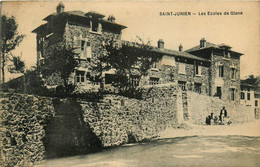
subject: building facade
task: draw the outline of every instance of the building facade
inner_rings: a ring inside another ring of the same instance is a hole
[[[138,75],[132,76],[131,81],[135,86],[140,86],[173,83],[178,84],[181,90],[188,90],[193,91],[211,96],[217,96],[224,100],[239,102],[240,96],[240,57],[242,54],[231,50],[231,47],[223,44],[219,45],[212,44],[203,39],[200,41],[200,45],[183,52],[183,47],[181,44],[178,51],[168,49],[164,48],[164,41],[160,39],[157,47],[153,47],[151,51],[160,56],[160,60],[152,65],[147,76],[142,76]],[[105,41],[111,39],[122,42],[121,37],[122,32],[126,27],[115,22],[115,17],[109,16],[106,20],[104,15],[93,11],[86,13],[79,11],[64,11],[65,7],[61,2],[57,7],[57,11],[43,19],[46,23],[32,31],[37,34],[37,65],[40,66],[44,61],[44,57],[48,55],[49,47],[66,43],[72,43],[75,48],[75,58],[79,61],[79,65],[71,76],[71,82],[74,82],[82,90],[86,90],[94,88],[98,88],[101,81],[97,79],[97,75],[93,68],[98,62],[98,57],[103,55],[105,51],[103,47]],[[106,85],[110,85],[116,70],[112,69],[108,71],[104,71],[102,81]]]
[[[240,97],[240,57],[244,54],[231,50],[230,46],[223,44],[218,45],[208,42],[203,38],[202,38],[199,45],[185,51],[189,53],[205,59],[210,60],[211,64],[209,70],[209,84],[210,88],[209,93],[210,96],[216,96],[224,100],[233,101],[239,103]]]

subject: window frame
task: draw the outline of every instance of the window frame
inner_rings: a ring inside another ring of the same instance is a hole
[[[240,94],[240,99],[243,100],[245,99],[245,94],[246,93],[242,92]]]
[[[77,70],[75,75],[76,77],[76,83],[85,83],[86,80],[85,75],[85,71],[83,71]]]
[[[249,91],[247,94],[247,100],[249,100],[250,102],[251,98],[251,93]]]
[[[194,66],[195,76],[201,76],[201,67],[197,61],[196,61]]]
[[[152,77],[150,77],[149,80],[149,85],[158,85],[159,83],[160,78]]]
[[[219,78],[223,78],[224,76],[224,65],[219,65],[218,68],[218,76]]]
[[[235,101],[235,88],[231,88],[231,101]]]
[[[187,82],[183,81],[178,81],[178,86],[183,90],[181,91],[186,91],[187,90],[186,86]]]
[[[231,78],[232,80],[236,80],[236,69],[235,68],[231,68]]]

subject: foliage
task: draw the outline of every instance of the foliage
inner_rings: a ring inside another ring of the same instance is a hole
[[[7,61],[10,60],[10,52],[16,48],[22,41],[25,36],[26,35],[19,35],[17,31],[18,25],[14,16],[9,17],[5,15],[2,15],[1,18],[1,38],[2,42],[1,49],[1,59],[2,81],[4,84],[5,80],[5,66]]]
[[[114,80],[113,85],[118,88],[120,92],[131,90],[135,91],[136,85],[132,85],[131,80],[131,76],[137,75],[138,76],[145,76],[148,74],[148,70],[150,69],[152,64],[158,61],[161,56],[152,51],[153,47],[150,44],[149,40],[146,44],[141,38],[137,38],[137,42],[125,42],[119,43],[114,40],[107,41],[104,46],[106,53],[100,58],[101,64],[106,64],[103,66],[103,70],[115,69],[116,71]]]
[[[65,94],[69,94],[73,91],[70,89],[74,87],[73,86],[69,84],[69,78],[71,74],[75,69],[78,65],[78,63],[75,59],[74,56],[74,52],[72,47],[70,46],[65,45],[61,46],[57,46],[50,48],[51,50],[51,54],[47,55],[44,60],[45,60],[45,62],[42,66],[41,64],[40,71],[42,72],[43,76],[49,77],[53,75],[54,74],[58,74],[62,80],[63,82],[64,90]]]
[[[43,82],[39,74],[39,72],[33,69],[29,70],[27,70],[24,74],[24,75],[9,81],[4,84],[2,88],[7,91],[9,91],[11,90],[17,93],[35,94],[40,95],[46,95],[50,94],[50,91],[45,87],[44,86]]]
[[[260,76],[249,75],[247,79],[246,77],[246,79],[241,81],[243,83],[251,84],[252,85],[256,87],[256,86],[260,84]]]
[[[16,72],[20,73],[23,73],[25,69],[25,64],[23,60],[22,61],[20,56],[12,56],[11,63],[12,61],[13,67],[14,68],[9,69],[9,72],[14,73],[18,73]]]

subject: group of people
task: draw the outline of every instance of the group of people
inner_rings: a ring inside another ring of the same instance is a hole
[[[220,115],[218,116],[214,116],[214,114],[212,113],[208,116],[206,118],[206,124],[209,125],[225,125],[225,124],[229,125],[233,122],[230,121],[230,117],[227,114],[227,109],[226,111],[225,107],[223,107],[220,112]]]

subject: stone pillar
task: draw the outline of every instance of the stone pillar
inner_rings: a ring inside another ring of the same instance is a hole
[[[183,123],[183,108],[182,95],[182,91],[178,90],[176,99],[177,103],[177,123],[179,124]]]

